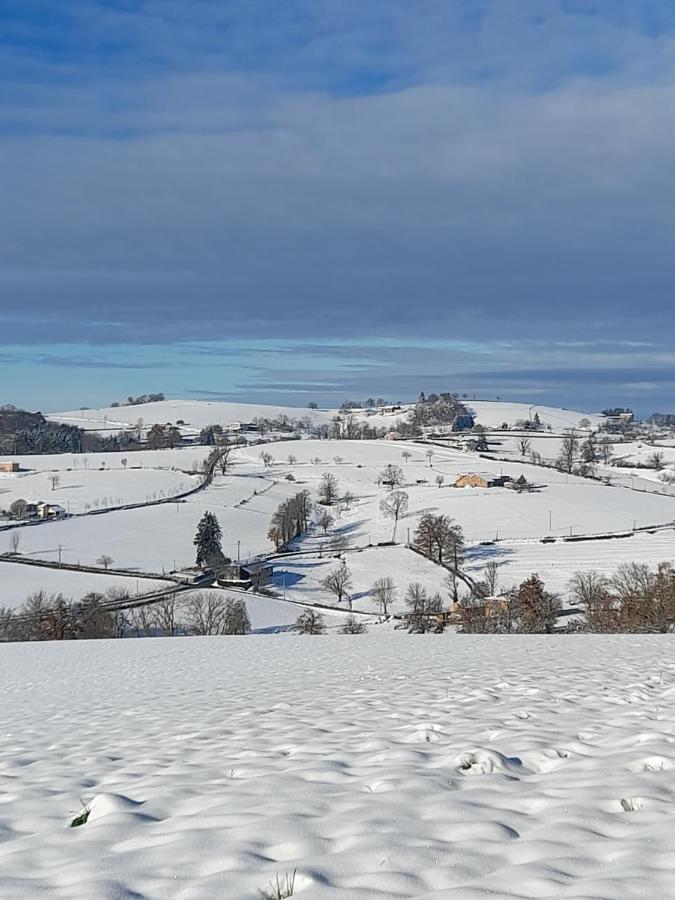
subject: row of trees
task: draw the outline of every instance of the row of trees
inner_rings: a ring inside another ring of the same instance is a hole
[[[675,571],[670,563],[662,563],[654,570],[641,563],[622,564],[611,577],[597,571],[578,572],[571,580],[571,596],[584,612],[583,631],[622,633],[651,632],[665,633],[675,630]]]
[[[276,549],[280,550],[285,547],[308,529],[313,506],[309,490],[303,490],[282,502],[272,516],[271,524],[267,534],[268,538],[274,543]]]
[[[121,402],[116,401],[111,404],[111,408],[117,408],[121,406],[128,406],[139,405],[148,403],[164,401],[166,398],[164,394],[160,392],[156,393],[142,394],[135,397],[131,395],[125,401]]]
[[[88,640],[133,637],[192,635],[241,635],[249,633],[251,626],[245,601],[238,598],[224,597],[216,592],[195,592],[187,594],[171,594],[162,600],[149,605],[126,610],[109,608],[111,604],[117,605],[129,600],[128,594],[118,589],[112,589],[104,593],[91,592],[77,602],[63,596],[39,591],[29,596],[23,605],[17,609],[0,608],[0,641]]]

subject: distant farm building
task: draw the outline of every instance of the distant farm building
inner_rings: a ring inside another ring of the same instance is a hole
[[[62,518],[66,516],[66,510],[58,504],[43,502],[37,503],[37,518],[42,519],[47,519]]]
[[[198,584],[205,581],[212,581],[215,576],[213,570],[207,567],[198,567],[189,567],[175,571],[174,575],[179,578],[184,582],[188,584]]]
[[[462,488],[466,487],[481,488],[487,488],[489,485],[488,481],[484,477],[477,474],[463,474],[465,475],[460,475],[454,483],[454,487]]]
[[[226,586],[248,588],[252,586],[258,587],[270,580],[273,570],[271,566],[256,564],[242,565],[244,564],[234,563],[224,567],[219,574],[218,581],[219,585]]]
[[[0,461],[0,472],[5,473],[13,473],[19,471],[19,463],[12,461]]]

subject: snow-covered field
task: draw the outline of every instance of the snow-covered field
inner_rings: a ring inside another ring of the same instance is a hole
[[[75,514],[94,508],[105,508],[169,497],[188,491],[199,484],[200,477],[179,470],[152,468],[124,468],[117,459],[118,468],[93,469],[76,469],[69,471],[29,471],[12,474],[0,474],[0,507],[8,509],[13,502],[20,499],[33,503],[43,501],[60,505],[68,512]],[[53,486],[52,478],[58,474],[58,483]]]
[[[675,863],[672,811],[675,800],[675,667],[672,638],[660,636],[460,637],[373,633],[363,636],[199,638],[8,645],[0,647],[4,726],[0,734],[0,892],[3,900],[47,897],[68,900],[206,900],[259,900],[261,890],[295,872],[295,896],[323,900],[405,898],[666,900],[674,895]],[[77,829],[67,827],[87,804],[89,820]]]
[[[645,563],[655,570],[661,562],[675,563],[675,529],[669,528],[652,533],[637,533],[621,539],[609,539],[585,542],[557,542],[549,544],[536,541],[528,542],[499,543],[492,546],[477,546],[469,549],[465,571],[476,578],[480,578],[481,571],[489,561],[497,562],[499,576],[498,587],[503,590],[520,583],[534,572],[538,573],[549,589],[560,593],[565,598],[570,578],[576,572],[593,570],[603,572],[610,577],[622,563],[631,562]]]
[[[520,420],[528,421],[533,419],[538,414],[544,428],[550,425],[553,430],[561,430],[569,428],[577,428],[581,420],[585,419],[589,421],[593,427],[597,427],[603,422],[603,417],[599,415],[552,407],[499,401],[465,401],[469,407],[475,411],[477,422],[487,428],[500,428],[505,421],[510,427]]]
[[[48,594],[62,594],[65,598],[79,600],[90,592],[104,593],[110,589],[121,589],[127,591],[132,597],[138,593],[147,593],[170,583],[154,579],[139,579],[128,577],[103,574],[96,574],[21,565],[4,561],[0,557],[0,607],[14,608],[20,606],[30,594],[43,590]]]

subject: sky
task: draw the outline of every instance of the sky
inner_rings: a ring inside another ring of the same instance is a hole
[[[164,391],[168,396],[324,406],[375,395],[401,401],[438,390],[591,409],[627,404],[644,413],[675,410],[675,252],[675,4],[661,0],[250,0],[0,0],[0,401],[43,411],[107,404],[131,394]]]

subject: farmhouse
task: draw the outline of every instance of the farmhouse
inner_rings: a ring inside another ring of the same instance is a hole
[[[199,567],[195,566],[177,570],[173,573],[184,582],[188,584],[198,584],[205,581],[212,581],[215,574],[212,569],[205,567]]]
[[[471,487],[487,488],[490,485],[487,479],[477,474],[465,474],[458,477],[453,486],[458,488]]]
[[[19,471],[19,463],[14,461],[0,461],[0,473],[13,473]]]
[[[270,579],[273,571],[272,567],[259,564],[253,564],[245,565],[238,563],[233,563],[223,568],[218,579],[218,583],[223,586],[235,586],[248,588],[254,585],[258,587]]]
[[[41,502],[37,504],[37,518],[42,519],[62,518],[66,516],[66,510],[58,504],[54,504],[45,502]]]

